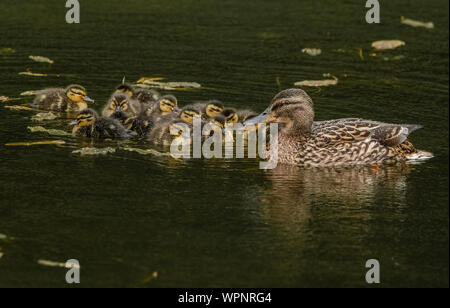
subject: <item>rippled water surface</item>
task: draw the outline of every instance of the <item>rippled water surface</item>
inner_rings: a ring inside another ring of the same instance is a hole
[[[0,54],[0,96],[19,97],[20,92],[77,83],[84,85],[100,110],[111,92],[124,76],[132,82],[142,77],[164,77],[168,80],[199,82],[203,89],[175,92],[181,105],[198,100],[217,98],[234,107],[263,111],[275,94],[301,80],[322,79],[325,72],[340,78],[335,87],[306,89],[314,100],[317,120],[352,116],[397,123],[418,123],[426,127],[410,137],[417,147],[435,153],[435,159],[419,164],[332,170],[309,169],[281,166],[273,171],[260,171],[255,160],[175,160],[166,156],[145,155],[119,150],[106,156],[84,157],[71,152],[87,145],[69,137],[54,137],[27,131],[33,111],[9,111],[0,105],[0,235],[0,265],[0,286],[65,287],[65,269],[40,266],[38,260],[63,261],[76,258],[82,265],[82,286],[133,287],[256,287],[365,286],[365,261],[374,258],[380,261],[383,287],[449,286],[448,163],[449,33],[448,1],[382,1],[382,24],[369,26],[364,19],[366,10],[362,1],[211,1],[201,0],[161,1],[81,1],[81,25],[66,25],[64,1],[22,1],[2,0],[0,4],[0,48],[12,48],[17,52]],[[372,55],[371,42],[379,39],[402,39],[406,46]],[[64,146],[6,147],[4,143],[64,139]],[[401,16],[435,23],[436,29],[413,28],[399,23]],[[66,118],[43,123],[45,127],[69,130]],[[31,62],[29,55],[46,56],[56,61],[53,65]],[[300,51],[306,47],[322,48],[323,54],[314,58]],[[17,73],[28,70],[49,75],[45,77],[22,76]],[[0,104],[27,104],[31,98]],[[147,144],[132,142],[124,145],[145,148]],[[106,143],[97,146],[124,147]]]

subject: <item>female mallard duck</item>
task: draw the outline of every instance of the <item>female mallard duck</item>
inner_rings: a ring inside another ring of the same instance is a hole
[[[69,124],[74,126],[72,132],[74,136],[91,138],[98,139],[113,139],[128,138],[133,137],[135,133],[125,129],[119,121],[115,119],[109,118],[99,118],[98,114],[94,110],[90,109],[85,109],[78,114],[77,119]]]
[[[388,163],[403,161],[408,159],[429,158],[431,153],[417,151],[407,139],[408,135],[422,126],[417,125],[404,125],[390,124],[353,118],[319,122],[314,122],[314,111],[312,99],[301,89],[289,89],[281,92],[274,98],[270,107],[259,116],[246,122],[246,126],[252,126],[262,123],[279,123],[278,144],[278,162],[286,164],[293,164],[305,166],[329,166]],[[271,156],[276,155],[275,149],[270,149]]]
[[[117,117],[114,115],[118,113],[121,115],[120,118],[124,116],[128,119],[128,118],[133,117],[137,117],[142,111],[142,106],[136,101],[132,99],[123,93],[115,93],[108,102],[103,111],[101,116],[108,117]]]
[[[232,126],[238,123],[243,123],[257,116],[258,114],[250,110],[240,110],[238,111],[232,108],[228,108],[223,111],[222,114],[226,118],[227,122],[227,124]]]
[[[72,85],[64,89],[60,88],[52,89],[47,89],[37,92],[35,99],[32,106],[40,109],[58,112],[78,112],[83,110],[88,107],[87,103],[94,101],[87,96],[87,93],[85,88],[79,85]]]

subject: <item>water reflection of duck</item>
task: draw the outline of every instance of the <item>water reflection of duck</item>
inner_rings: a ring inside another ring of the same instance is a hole
[[[331,166],[388,163],[403,161],[410,159],[428,158],[432,154],[421,151],[417,151],[407,139],[408,135],[422,126],[416,125],[406,125],[390,124],[353,118],[342,119],[320,122],[314,122],[314,111],[312,99],[302,89],[291,89],[280,92],[273,100],[270,107],[259,116],[246,122],[247,126],[257,125],[261,123],[279,123],[280,129],[278,136],[278,163],[293,164],[304,166]]]

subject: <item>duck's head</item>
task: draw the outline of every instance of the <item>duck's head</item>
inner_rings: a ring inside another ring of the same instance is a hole
[[[126,96],[130,98],[133,97],[134,93],[134,89],[131,85],[127,84],[122,84],[118,86],[117,86],[115,91],[114,94],[118,94],[122,93],[126,95]]]
[[[181,137],[186,139],[190,139],[191,135],[190,134],[190,130],[186,122],[182,120],[176,120],[169,125],[169,131],[171,135],[174,139],[178,137]]]
[[[218,115],[210,119],[209,122],[211,125],[211,130],[215,132],[221,134],[223,133],[227,122],[226,118],[222,115]]]
[[[93,100],[87,96],[87,93],[85,88],[79,85],[71,85],[66,88],[65,92],[67,97],[72,101],[78,104],[85,103],[85,102],[89,103],[93,103],[95,101]]]
[[[225,109],[222,113],[222,115],[226,118],[226,122],[227,124],[232,126],[238,123],[239,121],[239,117],[236,110],[234,109],[228,108],[230,109]]]
[[[159,106],[162,113],[171,113],[179,109],[178,108],[177,106],[178,104],[176,97],[172,95],[166,95],[162,97],[158,100],[158,102]]]
[[[314,119],[314,109],[312,100],[306,92],[300,89],[289,89],[281,92],[274,97],[270,106],[260,115],[245,122],[244,125],[248,127],[252,126],[256,126],[263,123],[278,123],[280,126],[280,132],[289,135],[300,135],[310,133]]]
[[[109,103],[108,107],[113,113],[117,112],[121,112],[126,113],[130,108],[130,103],[129,101],[130,99],[126,94],[122,93],[118,93],[114,94]]]
[[[98,119],[98,115],[94,110],[90,109],[85,109],[78,114],[76,120],[75,120],[69,124],[72,126],[74,126],[74,130],[79,128],[86,127],[93,125],[96,120]]]
[[[220,115],[224,110],[224,106],[221,102],[213,100],[215,101],[209,101],[206,107],[206,112],[205,110],[206,115],[210,118],[214,118],[216,116]]]
[[[193,123],[195,118],[200,118],[201,116],[200,112],[199,112],[193,108],[187,108],[183,109],[180,115],[180,117],[184,122],[188,124],[192,124]]]

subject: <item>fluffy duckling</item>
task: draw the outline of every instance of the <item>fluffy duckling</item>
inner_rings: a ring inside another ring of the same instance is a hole
[[[240,110],[238,111],[232,108],[227,108],[229,109],[225,109],[222,113],[222,115],[226,117],[227,121],[227,124],[232,126],[237,124],[238,123],[243,123],[257,116],[259,114],[257,114],[250,110]]]
[[[128,138],[133,137],[135,133],[125,129],[119,121],[115,119],[109,118],[99,118],[98,114],[94,110],[90,109],[85,109],[79,113],[76,120],[70,123],[70,125],[74,126],[72,132],[74,136],[91,138],[98,139],[113,139]]]
[[[151,104],[157,102],[160,97],[161,97],[160,93],[155,90],[142,88],[130,85],[131,84],[120,84],[116,89],[114,93],[116,94],[120,93],[124,93],[126,95],[130,98],[139,102],[143,104]]]
[[[178,101],[175,96],[171,95],[165,95],[159,99],[156,103],[150,105],[144,110],[144,114],[148,117],[155,123],[163,119],[167,116],[170,116],[179,115]]]
[[[47,89],[37,92],[32,106],[39,109],[52,111],[59,112],[78,112],[88,108],[88,103],[93,103],[94,101],[90,98],[87,95],[86,89],[79,85],[70,85],[65,89],[59,88],[51,89]]]
[[[376,164],[397,162],[412,159],[432,157],[431,153],[417,151],[407,139],[408,135],[422,126],[416,125],[406,125],[390,124],[353,118],[349,119],[342,119],[320,122],[314,122],[314,111],[312,99],[302,89],[291,89],[280,92],[273,100],[270,107],[259,116],[246,122],[246,126],[253,126],[262,123],[271,123],[275,122],[279,124],[278,143],[278,162],[286,164],[294,164],[303,166],[328,167],[343,165]],[[272,158],[274,154],[274,149],[270,149]]]
[[[131,117],[137,117],[142,111],[142,106],[136,101],[132,99],[123,93],[115,93],[111,98],[103,110],[102,115],[104,117],[112,117],[119,118],[126,117],[127,119]]]
[[[157,145],[168,146],[172,143],[175,138],[182,136],[188,140],[191,140],[192,129],[192,125],[188,124],[184,121],[180,119],[177,119],[169,122],[164,121],[157,124],[152,128],[148,135],[148,140],[152,143]],[[189,127],[190,133],[185,129]]]
[[[216,100],[213,100],[206,103],[198,103],[186,106],[195,110],[202,114],[202,116],[203,120],[207,120],[216,116],[220,115],[224,110],[224,106],[221,102]]]

